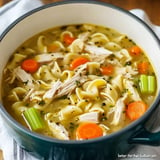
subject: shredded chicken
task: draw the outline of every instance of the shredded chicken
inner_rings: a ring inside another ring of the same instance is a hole
[[[30,76],[32,75],[28,73],[22,69],[20,68],[22,67],[18,67],[16,68],[15,68],[13,72],[14,72],[14,73],[17,78],[18,79],[23,82],[27,84],[28,87],[33,87],[34,86],[33,82],[34,80],[32,76]]]
[[[78,117],[80,123],[81,122],[87,121],[97,123],[99,122],[99,112],[88,112],[90,113],[85,113],[81,115]]]
[[[125,105],[124,101],[127,97],[127,94],[125,94],[124,97],[123,97],[119,99],[118,100],[116,103],[115,107],[113,108],[114,112],[114,114],[112,122],[113,125],[117,125],[121,122],[123,122],[125,114],[124,115]]]
[[[103,47],[98,47],[94,45],[86,45],[85,48],[85,50],[92,54],[98,55],[102,56],[100,55],[104,55],[108,56],[112,54],[112,51],[108,50]]]
[[[86,41],[88,38],[90,34],[90,32],[84,32],[80,34],[79,34],[78,38],[82,40],[82,41]]]
[[[133,85],[133,82],[129,80],[124,79],[123,82],[123,83],[126,88],[127,90],[128,88],[129,94],[129,96],[133,99],[131,100],[137,101],[141,100],[141,98],[137,90]]]
[[[75,53],[82,52],[82,51],[84,47],[84,43],[81,39],[77,39],[73,41],[73,42],[68,48],[71,53]]]
[[[53,84],[51,89],[50,89],[44,94],[43,98],[46,99],[47,98],[48,99],[52,99],[56,92],[59,87],[60,89],[60,87],[62,83],[59,79],[58,81]]]
[[[64,140],[69,140],[69,135],[67,131],[64,127],[64,126],[58,123],[53,122],[48,120],[47,123],[48,121],[48,125],[52,132],[52,133],[56,138]]]
[[[85,64],[83,65],[82,65],[77,69],[76,73],[72,78],[68,80],[63,83],[62,84],[58,90],[57,95],[54,97],[60,97],[71,93],[77,86],[77,82],[80,84],[84,83],[86,81],[86,77],[85,76],[81,76],[86,72],[87,65]]]
[[[52,99],[64,96],[65,95],[69,94],[76,88],[77,84],[77,82],[80,84],[85,82],[86,81],[86,77],[85,76],[81,76],[86,72],[87,65],[85,64],[83,65],[82,65],[78,68],[76,73],[72,78],[67,80],[63,83],[60,81],[59,80],[55,83],[53,85],[51,89],[47,91],[43,97],[44,98],[48,99]]]
[[[113,52],[104,48],[105,47],[98,47],[94,45],[85,45],[85,50],[91,54],[92,61],[94,61],[102,63],[104,62],[105,58],[112,54]]]

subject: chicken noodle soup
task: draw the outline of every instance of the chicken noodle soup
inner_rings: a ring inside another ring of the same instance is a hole
[[[31,130],[47,136],[65,140],[70,140],[74,139],[79,140],[95,138],[113,133],[123,128],[139,118],[145,113],[154,100],[156,92],[156,77],[152,66],[144,52],[136,43],[125,35],[106,27],[89,24],[81,24],[77,25],[70,25],[53,28],[38,34],[23,43],[12,55],[4,69],[2,90],[3,96],[3,103],[7,110],[17,121]]]

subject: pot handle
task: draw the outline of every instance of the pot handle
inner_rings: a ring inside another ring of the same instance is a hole
[[[142,127],[139,131],[134,134],[129,140],[129,143],[134,144],[140,144],[147,145],[156,146],[160,146],[160,132],[156,132],[154,133],[147,131],[145,127]]]

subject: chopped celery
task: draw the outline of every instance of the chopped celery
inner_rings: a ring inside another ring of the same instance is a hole
[[[154,93],[156,88],[156,83],[155,76],[148,76],[148,92],[150,93]]]
[[[148,80],[147,75],[140,75],[140,89],[142,93],[147,93],[148,91]]]
[[[31,108],[30,108],[23,112],[23,114],[22,114],[24,119],[26,122],[29,128],[34,131],[41,129],[44,127],[44,124],[40,115],[38,111],[33,107]]]
[[[147,75],[140,75],[140,83],[139,84],[141,93],[151,94],[155,92],[156,88],[156,81],[155,76]]]

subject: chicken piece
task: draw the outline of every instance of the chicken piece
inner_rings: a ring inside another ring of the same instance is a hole
[[[104,48],[105,47],[98,47],[94,45],[86,45],[85,48],[85,50],[91,54],[92,61],[94,61],[102,63],[104,62],[105,58],[112,54],[113,52]]]
[[[90,32],[84,32],[80,34],[79,34],[78,38],[82,40],[83,42],[87,40],[90,34]]]
[[[82,52],[82,51],[84,47],[84,43],[81,39],[77,39],[72,42],[72,43],[68,48],[71,53],[77,53]]]
[[[59,89],[62,83],[59,79],[58,81],[53,84],[51,89],[48,90],[43,96],[44,99],[52,99],[56,92],[58,88]]]
[[[86,78],[85,77],[81,77],[77,75],[78,76],[74,76],[70,79],[64,82],[60,87],[57,92],[56,97],[55,95],[56,98],[59,97],[69,94],[76,88],[77,84],[80,85],[80,84],[85,82],[86,80]]]
[[[118,91],[121,91],[122,93],[123,87],[122,83],[123,85],[123,76],[120,74],[118,75],[114,78],[111,80],[111,84],[113,88],[118,89]]]
[[[33,82],[34,80],[32,76],[30,76],[32,75],[28,73],[22,69],[21,68],[20,66],[14,69],[14,73],[17,78],[18,79],[23,82],[27,84],[26,85],[30,88],[32,88],[34,86]]]
[[[83,65],[82,65],[79,67],[78,68],[76,71],[76,73],[72,78],[67,80],[63,83],[62,84],[58,90],[56,96],[55,94],[55,98],[63,96],[69,94],[77,87],[77,82],[79,86],[80,84],[84,83],[87,79],[86,76],[81,76],[86,73],[86,71],[87,65],[85,64]]]
[[[104,48],[105,47],[98,47],[94,45],[86,45],[85,48],[85,50],[92,54],[97,55],[104,55],[108,56],[112,54],[113,52]]]
[[[69,140],[69,136],[68,132],[64,127],[64,126],[58,123],[53,122],[49,120],[47,122],[49,127],[52,132],[53,135],[57,138],[63,140]]]
[[[112,109],[114,109],[114,113],[112,123],[112,125],[118,125],[121,121],[122,123],[125,117],[124,111],[125,109],[125,105],[124,101],[127,97],[127,94],[125,94],[124,97],[123,97],[119,99],[118,100],[116,103],[114,108]]]
[[[123,85],[124,85],[126,89],[128,89],[129,96],[130,96],[133,101],[141,101],[142,100],[137,90],[133,85],[134,85],[132,81],[125,79],[123,81]]]
[[[78,117],[79,121],[79,122],[83,122],[87,121],[97,123],[99,122],[99,112],[88,112],[90,113],[85,113],[81,115]]]
[[[53,84],[52,88],[47,91],[44,95],[43,98],[46,99],[52,99],[64,96],[65,95],[69,94],[76,88],[77,84],[77,82],[80,84],[85,82],[86,81],[86,77],[81,75],[85,74],[84,73],[87,67],[87,65],[81,65],[77,70],[76,74],[71,78],[67,80],[63,83],[62,82],[58,80],[57,82]]]

